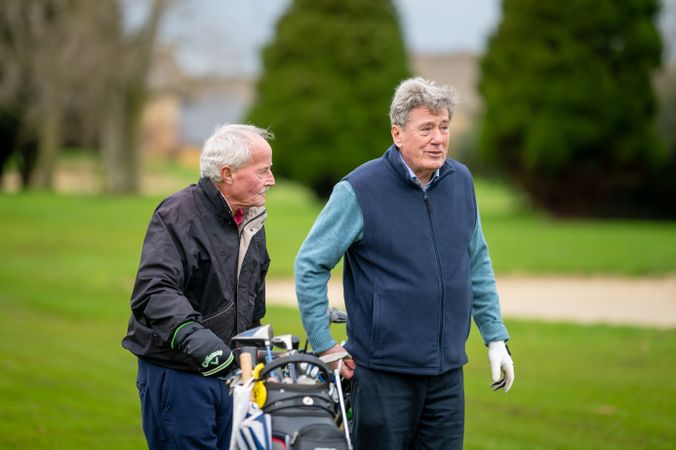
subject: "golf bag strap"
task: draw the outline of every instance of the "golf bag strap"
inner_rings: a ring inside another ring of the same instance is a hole
[[[298,354],[290,355],[277,358],[266,364],[259,374],[258,379],[262,380],[275,369],[285,366],[289,364],[304,363],[310,364],[318,367],[324,377],[324,385],[327,389],[329,386],[331,372],[328,366],[316,356],[300,353]]]

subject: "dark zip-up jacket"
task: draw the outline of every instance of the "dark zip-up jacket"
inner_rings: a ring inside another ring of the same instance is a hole
[[[195,321],[214,332],[227,346],[235,334],[258,325],[265,312],[265,277],[270,261],[266,246],[265,231],[263,225],[266,215],[264,208],[250,208],[239,226],[234,222],[231,211],[221,193],[210,180],[202,177],[197,185],[192,185],[164,200],[156,209],[150,221],[144,241],[142,255],[131,299],[132,313],[123,346],[134,354],[161,366],[197,372],[199,367],[187,354],[171,348],[172,333],[183,323]]]
[[[449,159],[440,169],[439,176],[424,190],[410,179],[396,149],[392,146],[382,158],[364,164],[346,176],[356,195],[363,216],[364,226],[362,238],[348,249],[345,255],[344,282],[346,308],[350,313],[347,349],[360,363],[372,368],[403,373],[438,374],[466,364],[465,342],[469,332],[473,297],[468,247],[477,221],[477,208],[471,175],[465,166]]]

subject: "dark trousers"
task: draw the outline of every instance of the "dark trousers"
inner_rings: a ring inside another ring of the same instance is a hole
[[[358,366],[353,377],[352,392],[353,418],[353,438],[355,450],[438,449],[462,449],[464,433],[464,381],[462,368],[454,369],[441,375],[427,376],[418,376],[379,371]]]
[[[196,373],[164,368],[139,359],[137,382],[141,403],[143,428],[150,450],[168,450],[191,449],[228,450],[232,423],[232,399],[224,382],[214,378],[208,378]]]

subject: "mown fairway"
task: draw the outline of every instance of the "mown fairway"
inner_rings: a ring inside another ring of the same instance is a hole
[[[112,197],[45,194],[0,194],[0,316],[3,320],[0,343],[0,449],[144,449],[136,389],[134,358],[119,346],[128,319],[128,300],[147,221],[160,198]],[[467,449],[528,449],[669,448],[676,440],[676,412],[672,404],[676,394],[676,359],[670,357],[676,347],[676,332],[599,326],[589,327],[509,321],[517,378],[514,390],[507,395],[491,392],[485,349],[474,331],[469,341],[470,362],[466,370],[467,400]],[[478,187],[485,231],[498,272],[660,274],[676,272],[676,223],[629,222],[558,222],[524,211],[509,192],[494,184],[480,183]],[[293,256],[322,205],[305,191],[283,182],[270,193],[268,235],[273,262],[271,277],[291,276]],[[273,307],[267,317],[277,331],[302,334],[296,310]]]

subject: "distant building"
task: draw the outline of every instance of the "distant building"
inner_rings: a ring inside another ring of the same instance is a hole
[[[217,125],[227,123],[240,122],[254,98],[255,80],[248,78],[226,78],[224,79],[201,79],[191,81],[186,95],[182,98],[181,109],[180,133],[184,143],[190,146],[201,146],[206,137],[210,136]]]
[[[142,126],[142,151],[146,154],[173,154],[186,149],[199,149],[205,140],[219,124],[239,122],[252,100],[255,80],[248,78],[189,78],[177,63],[170,48],[166,48],[161,50],[155,58],[149,80],[151,95],[144,112]]]
[[[159,53],[154,62],[150,80],[152,94],[145,111],[142,128],[142,149],[145,154],[173,154],[186,149],[199,149],[218,124],[240,122],[254,98],[255,78],[188,78],[178,65],[172,55],[171,48]],[[478,56],[464,53],[460,54],[417,54],[412,56],[411,64],[414,74],[444,84],[454,85],[461,96],[461,103],[453,120],[453,125],[457,133],[462,133],[470,128],[480,108],[480,102],[476,87]]]
[[[460,97],[460,104],[453,120],[453,125],[457,133],[463,133],[471,127],[481,108],[481,104],[477,86],[478,78],[478,55],[463,53],[456,53],[452,54],[412,54],[411,63],[412,69],[415,74],[434,81],[440,84],[451,85],[457,89]]]

